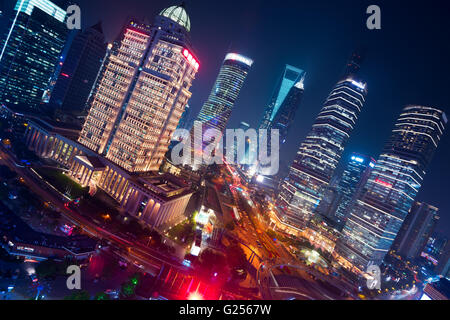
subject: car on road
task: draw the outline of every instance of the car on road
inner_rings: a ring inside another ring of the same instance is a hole
[[[35,275],[34,273],[30,275],[30,278],[33,283],[37,283],[38,281],[38,276],[37,278],[36,273]]]
[[[247,272],[244,268],[240,267],[237,267],[233,269],[233,275],[239,279],[240,279],[244,280],[247,276]]]
[[[112,299],[119,299],[119,290],[110,289],[106,289],[108,290],[105,290],[105,294],[107,294]]]

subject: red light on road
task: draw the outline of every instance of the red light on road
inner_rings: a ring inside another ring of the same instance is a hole
[[[197,292],[193,292],[188,295],[188,300],[204,300],[202,295]]]

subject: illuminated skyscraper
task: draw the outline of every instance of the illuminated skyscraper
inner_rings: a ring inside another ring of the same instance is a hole
[[[425,203],[415,202],[411,208],[410,211],[402,225],[394,242],[392,248],[400,255],[407,259],[414,259],[420,256],[426,245],[428,240],[432,234],[439,218],[438,213],[438,208]]]
[[[356,153],[352,153],[342,176],[337,187],[340,198],[339,204],[335,213],[335,220],[339,223],[344,222],[350,205],[358,196],[361,189],[367,181],[370,175],[372,169],[375,165],[375,160],[370,157]]]
[[[413,105],[404,108],[397,121],[391,135],[382,152],[361,194],[353,205],[343,230],[341,238],[336,247],[336,252],[344,259],[343,263],[347,263],[361,270],[365,270],[368,265],[373,264],[379,265],[390,248],[406,217],[423,182],[425,171],[429,164],[443,134],[447,119],[445,113],[439,109]]]
[[[295,92],[300,90],[303,91],[303,80],[306,72],[290,65],[286,65],[281,78],[279,80],[276,86],[269,104],[265,108],[263,117],[260,124],[260,129],[268,129],[272,127],[276,116],[280,119],[286,117],[279,114],[279,110],[286,100],[284,111],[293,110],[295,112],[300,102],[300,97],[298,100],[293,97]],[[295,90],[291,93],[290,93],[291,89]],[[297,88],[298,90],[292,89]]]
[[[322,109],[315,121],[310,132],[300,146],[288,176],[282,184],[277,201],[281,221],[301,230],[311,218],[321,199],[323,190],[330,182],[345,146],[352,132],[364,103],[367,92],[365,84],[352,78],[346,78],[337,83],[326,100]]]
[[[66,25],[66,8],[63,9],[49,0],[18,0],[14,8],[12,23],[0,45],[0,101],[8,105],[20,105],[31,108],[37,108],[41,100],[58,63],[69,31]]]
[[[293,122],[295,117],[296,112],[300,104],[303,95],[304,89],[303,82],[304,78],[301,78],[289,91],[286,97],[278,110],[275,115],[268,128],[269,129],[275,129],[279,130],[280,145],[285,143],[287,138],[288,133]]]
[[[227,123],[231,115],[233,107],[239,95],[241,89],[248,74],[248,72],[253,63],[251,59],[236,53],[228,53],[225,58],[211,92],[207,100],[203,106],[196,120],[202,123],[203,132],[209,129],[216,129],[224,133]]]
[[[163,10],[156,18],[154,25],[151,26],[131,21],[124,31],[121,39],[110,55],[93,96],[89,113],[80,135],[79,142],[98,153],[105,154],[107,158],[129,172],[141,172],[158,170],[167,151],[173,133],[177,126],[186,104],[191,96],[190,87],[200,64],[194,56],[189,37],[190,20],[183,6],[173,6]]]

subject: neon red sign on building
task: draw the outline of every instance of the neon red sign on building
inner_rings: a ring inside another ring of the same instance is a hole
[[[194,67],[197,71],[199,67],[199,63],[198,62],[189,51],[190,50],[184,49],[183,51],[183,55],[193,67]]]

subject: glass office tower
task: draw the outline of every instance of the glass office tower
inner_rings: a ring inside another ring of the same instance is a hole
[[[339,223],[344,223],[350,205],[360,193],[362,186],[364,186],[370,175],[372,168],[374,168],[376,161],[372,158],[368,156],[356,153],[352,153],[337,187],[340,198],[339,204],[335,213],[335,220]]]
[[[93,86],[105,55],[107,47],[105,40],[101,23],[97,23],[83,31],[78,33],[73,40],[59,74],[55,85],[51,92],[50,105],[61,110],[63,114],[69,114],[79,115],[84,111],[88,97]]]
[[[235,103],[253,62],[252,60],[242,55],[235,53],[228,53],[225,58],[221,67],[215,83],[207,100],[201,109],[196,121],[200,122],[202,124],[203,132],[209,129],[216,129],[224,133],[228,121],[230,117]]]
[[[350,77],[338,82],[326,100],[322,109],[315,121],[310,132],[300,146],[287,178],[283,182],[277,200],[280,218],[283,222],[301,230],[311,218],[321,199],[323,190],[330,182],[346,144],[355,125],[364,103],[367,92],[366,85]]]
[[[424,250],[428,240],[430,238],[439,219],[438,212],[438,208],[435,207],[426,203],[415,201],[410,211],[400,229],[391,248],[398,254],[407,259],[411,260],[419,257]]]
[[[18,105],[28,108],[37,109],[49,84],[51,78],[60,59],[61,54],[64,48],[69,31],[66,25],[66,7],[60,7],[50,0],[18,0],[15,6],[12,23],[2,41],[0,48],[0,102],[10,105]],[[57,3],[65,4],[64,0]]]
[[[390,248],[399,230],[407,215],[422,184],[428,166],[443,134],[447,119],[445,113],[438,109],[429,107],[412,105],[404,108],[395,125],[390,138],[387,142],[361,194],[353,205],[343,230],[341,239],[337,243],[336,252],[345,262],[360,270],[365,270],[368,265],[374,264],[379,265]]]
[[[272,125],[276,116],[277,116],[278,112],[288,96],[292,88],[297,87],[297,89],[303,90],[303,80],[305,75],[305,71],[290,65],[286,65],[284,69],[283,73],[276,86],[269,103],[264,110],[264,114],[259,127],[261,129],[269,129]],[[297,109],[298,105],[296,104],[294,108],[293,102],[297,102],[298,101],[292,101],[287,104],[291,107],[287,109]]]

